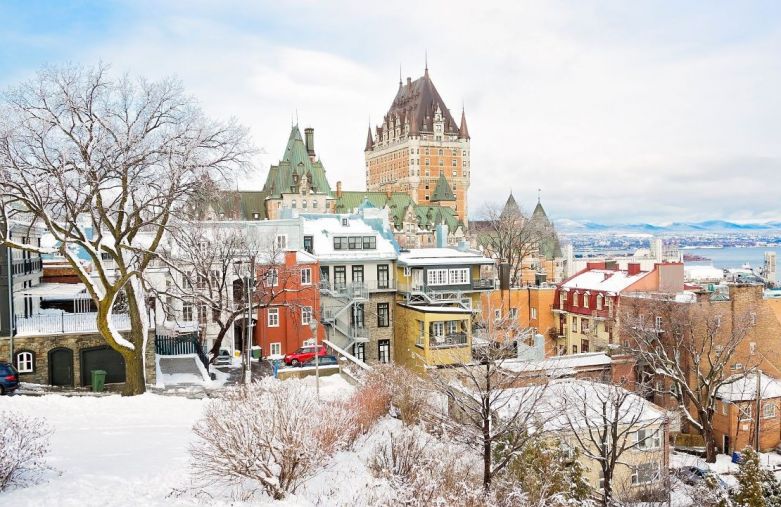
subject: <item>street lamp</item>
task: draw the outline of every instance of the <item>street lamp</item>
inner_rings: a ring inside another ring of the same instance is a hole
[[[252,327],[252,313],[253,305],[252,301],[254,281],[254,274],[252,270],[248,270],[243,273],[243,278],[246,290],[245,295],[247,303],[247,319],[245,327],[245,374],[244,383],[248,385],[251,383],[251,353]]]
[[[315,347],[315,361],[316,383],[316,397],[319,402],[319,348],[317,334],[318,321],[314,317],[310,315],[309,327],[312,332],[312,336],[314,341]]]

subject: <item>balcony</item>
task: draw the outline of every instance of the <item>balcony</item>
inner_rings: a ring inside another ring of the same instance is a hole
[[[361,282],[341,283],[343,282],[331,282],[327,280],[322,280],[319,284],[319,288],[320,292],[336,297],[352,299],[368,299],[369,293],[369,288],[365,283]]]
[[[96,318],[97,313],[64,313],[58,314],[40,314],[27,317],[15,317],[15,323],[16,335],[62,334],[69,333],[92,333],[97,332]],[[112,322],[114,329],[121,331],[130,330],[130,314],[112,314]]]
[[[478,279],[472,281],[472,290],[493,290],[495,287],[495,279]]]
[[[468,334],[465,332],[461,332],[457,333],[451,333],[443,335],[434,335],[429,338],[429,348],[434,349],[458,347],[462,347],[468,345]]]

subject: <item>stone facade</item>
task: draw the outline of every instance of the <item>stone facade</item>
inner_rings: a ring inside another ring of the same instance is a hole
[[[105,340],[98,333],[90,333],[86,334],[61,334],[45,336],[19,336],[14,338],[14,356],[21,352],[33,352],[33,372],[20,372],[20,381],[35,384],[50,384],[49,351],[62,348],[72,351],[73,355],[73,387],[82,387],[81,374],[81,351],[95,347],[106,346]],[[145,365],[146,375],[146,384],[154,384],[156,380],[155,367],[154,334],[150,334],[147,344]],[[0,358],[6,361],[9,357],[10,340],[5,338],[0,341]]]
[[[395,361],[393,349],[393,319],[395,294],[391,292],[372,293],[365,307],[366,314],[365,319],[365,325],[369,332],[369,342],[364,345],[365,362],[368,364],[376,364],[381,362],[379,346],[380,342],[386,340],[388,345],[387,353],[388,361],[391,362]],[[380,326],[380,318],[378,308],[380,304],[387,304],[388,310],[388,315],[387,326]]]

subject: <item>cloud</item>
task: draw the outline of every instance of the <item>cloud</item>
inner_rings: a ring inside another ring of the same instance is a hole
[[[108,35],[72,50],[71,59],[89,62],[101,58],[118,68],[151,76],[178,75],[211,115],[237,117],[267,154],[258,158],[258,170],[243,185],[261,185],[269,165],[281,156],[296,110],[302,126],[315,126],[316,146],[332,185],[339,179],[349,188],[365,188],[363,148],[369,116],[376,125],[396,93],[399,62],[405,76],[421,76],[426,51],[431,75],[443,98],[456,114],[464,102],[472,138],[472,181],[469,199],[474,214],[485,201],[503,201],[511,181],[514,193],[529,209],[539,187],[550,216],[605,221],[666,221],[716,218],[739,219],[781,219],[779,200],[781,147],[781,102],[776,98],[781,87],[781,28],[774,4],[719,4],[705,9],[672,2],[508,2],[483,5],[436,2],[374,4],[363,2],[182,2],[118,4],[125,11]],[[32,40],[49,40],[51,33],[29,34]]]

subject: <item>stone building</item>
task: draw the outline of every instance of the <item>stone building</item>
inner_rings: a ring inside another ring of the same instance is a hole
[[[459,123],[455,120],[433,83],[426,66],[423,76],[413,81],[408,77],[405,85],[400,79],[397,93],[381,124],[373,130],[370,125],[364,151],[366,164],[366,185],[369,192],[386,191],[407,193],[415,204],[426,205],[442,201],[443,194],[437,194],[440,178],[444,178],[455,200],[448,204],[454,210],[459,221],[468,227],[468,208],[467,195],[470,183],[470,137],[463,110]]]

